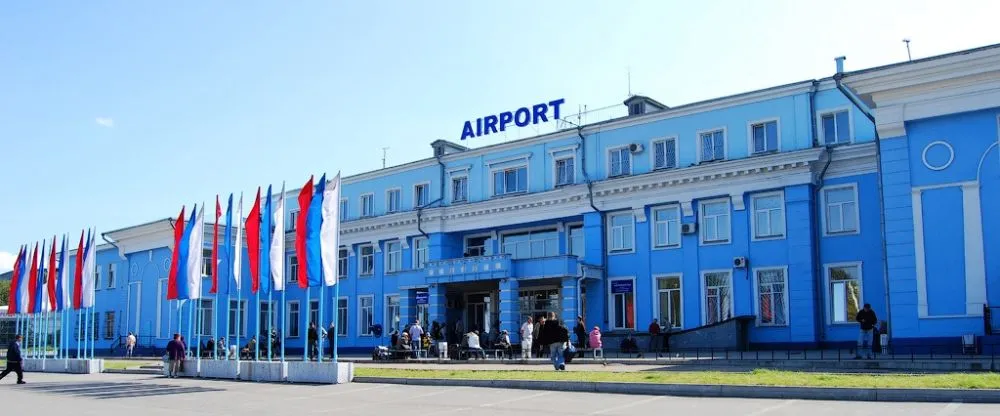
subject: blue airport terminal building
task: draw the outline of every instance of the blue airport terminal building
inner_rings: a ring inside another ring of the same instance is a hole
[[[257,302],[244,284],[242,299],[216,300],[203,285],[204,332],[209,332],[215,320],[230,320],[230,334],[244,346],[261,319],[262,334],[277,326],[290,350],[303,345],[309,322],[335,323],[341,352],[369,352],[388,338],[372,334],[375,323],[391,331],[417,319],[485,331],[508,330],[515,345],[524,318],[555,311],[572,328],[578,315],[613,339],[629,332],[644,333],[654,319],[677,334],[742,321],[742,335],[753,349],[822,348],[853,345],[858,339],[857,309],[868,302],[886,326],[891,345],[960,345],[965,335],[990,344],[1000,321],[1000,269],[1000,45],[846,73],[839,58],[836,75],[683,105],[666,105],[646,96],[632,96],[603,119],[588,121],[584,114],[569,114],[560,99],[519,111],[473,120],[452,141],[434,140],[426,159],[343,178],[339,298],[327,290],[323,316],[319,316],[319,290],[308,294],[295,284],[294,231],[286,233],[286,302]],[[178,304],[165,298],[173,239],[172,220],[166,218],[102,233],[106,243],[99,246],[94,334],[99,354],[116,345],[129,331],[139,335],[140,347],[163,347],[178,328]],[[551,133],[477,148],[462,146],[500,127],[527,124],[528,120],[556,125]],[[288,190],[286,224],[295,225],[297,190]],[[205,275],[214,267],[206,254]]]

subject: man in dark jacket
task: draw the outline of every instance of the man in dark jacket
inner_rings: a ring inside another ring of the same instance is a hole
[[[166,352],[169,360],[168,377],[174,379],[177,375],[178,371],[181,371],[181,365],[184,359],[185,353],[185,347],[179,334],[174,334],[172,340],[167,343]]]
[[[318,343],[319,337],[317,329],[315,323],[310,323],[310,327],[308,331],[308,344],[309,348],[308,355],[308,359],[311,360],[317,358],[318,352]]]
[[[564,351],[569,340],[569,331],[557,318],[555,312],[550,312],[549,316],[544,325],[540,330],[539,338],[549,346],[550,358],[556,370],[565,370]]]
[[[855,359],[862,359],[862,351],[867,353],[866,358],[873,359],[872,347],[873,337],[873,329],[877,322],[877,317],[870,304],[866,303],[861,311],[856,314],[856,320],[860,325],[860,330],[858,342],[858,346]]]
[[[16,335],[14,340],[8,347],[6,360],[7,360],[6,368],[0,375],[0,381],[11,372],[17,373],[17,384],[26,384],[23,380],[22,359],[20,345],[22,339],[22,335]]]

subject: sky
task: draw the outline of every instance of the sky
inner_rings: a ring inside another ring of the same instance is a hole
[[[965,1],[729,1],[707,2],[655,1],[513,1],[502,2],[192,1],[159,2],[38,0],[0,3],[0,263],[0,272],[10,270],[18,246],[91,227],[106,231],[176,215],[182,205],[212,201],[216,194],[254,192],[257,186],[287,182],[289,188],[300,186],[313,174],[358,173],[381,167],[384,147],[389,166],[432,156],[429,143],[437,139],[459,141],[464,121],[562,97],[569,111],[619,105],[630,93],[647,95],[671,106],[833,74],[835,57],[845,55],[847,71],[907,60],[904,38],[909,38],[914,59],[1000,42],[995,20],[1000,4]],[[518,137],[470,138],[461,144],[478,147]]]

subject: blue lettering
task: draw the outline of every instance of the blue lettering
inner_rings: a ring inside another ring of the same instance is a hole
[[[500,128],[499,126],[500,131],[505,131],[506,125],[512,122],[513,118],[513,113],[509,112],[504,112],[500,114],[499,118]]]
[[[547,122],[548,120],[546,116],[547,109],[547,105],[543,103],[544,104],[538,104],[533,107],[533,113],[534,115],[532,124],[538,124],[540,118],[543,122]]]
[[[559,106],[563,104],[566,101],[563,99],[560,99],[549,102],[549,106],[553,107],[554,111],[554,119],[560,119],[560,111]]]
[[[465,140],[468,138],[475,137],[470,121],[466,121],[463,130],[461,138],[461,140]]]
[[[527,107],[522,107],[516,111],[515,116],[515,124],[519,127],[524,127],[528,125],[530,121],[530,111]],[[523,121],[521,120],[523,115]]]
[[[498,119],[496,115],[491,115],[484,118],[484,131],[483,135],[488,135],[492,129],[493,134],[498,132],[496,126]]]
[[[482,132],[482,118],[478,118],[477,120],[477,124],[476,137],[480,137],[483,133]]]

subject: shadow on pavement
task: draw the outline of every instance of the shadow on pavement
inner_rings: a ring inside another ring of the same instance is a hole
[[[80,382],[82,383],[51,383],[27,384],[24,389],[47,393],[98,399],[107,399],[130,398],[167,395],[222,391],[226,389],[200,387],[196,386],[183,386],[159,384],[108,382],[104,383],[100,382],[96,383]]]

